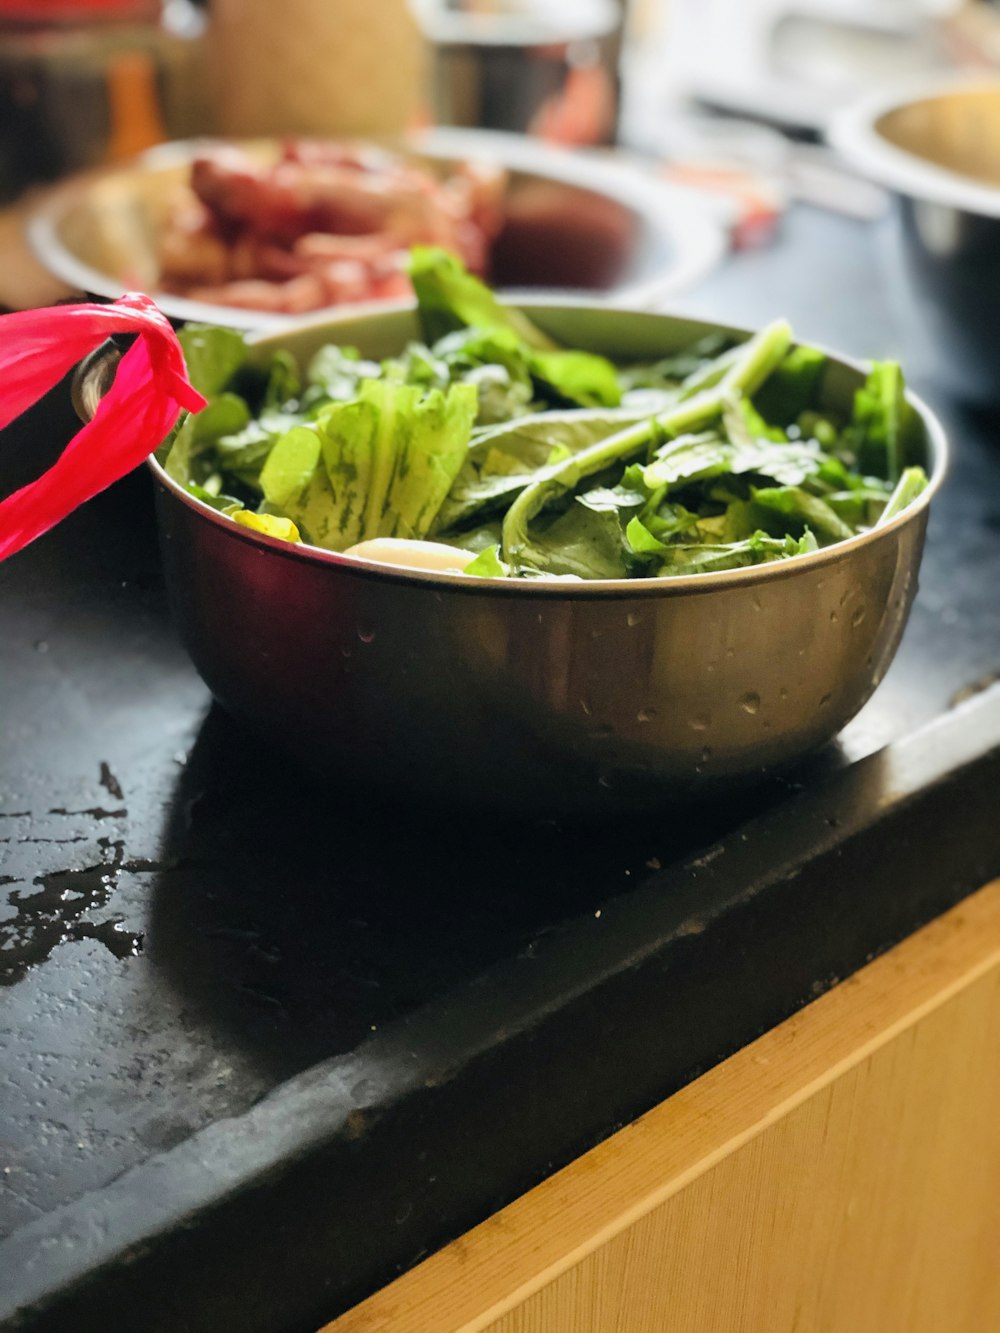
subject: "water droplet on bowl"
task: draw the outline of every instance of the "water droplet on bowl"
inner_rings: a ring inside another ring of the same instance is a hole
[[[757,713],[760,707],[761,700],[759,694],[751,691],[746,693],[739,699],[738,704],[741,710],[748,714],[753,715]]]
[[[783,700],[787,699],[789,695],[789,690],[785,687],[781,687],[779,691],[779,698]]]
[[[865,606],[858,606],[852,614],[851,619],[851,624],[853,628],[857,628],[863,622],[866,612]]]
[[[588,700],[581,698],[579,701],[580,707],[583,713],[587,716],[592,716],[592,708]]]
[[[641,612],[633,611],[626,614],[626,625],[631,628],[640,624],[643,618]]]
[[[832,693],[825,693],[821,698],[819,702],[819,706],[822,707],[829,705],[832,700]]]
[[[712,752],[711,747],[706,745],[702,748],[700,757],[703,764],[708,762],[711,757]]]
[[[699,713],[690,719],[689,724],[690,728],[695,731],[703,731],[708,729],[711,723],[711,718],[709,714],[705,713]]]
[[[837,623],[838,619],[839,619],[837,611],[833,610],[829,614],[829,618],[832,623]]]
[[[606,775],[602,774],[597,777],[598,785],[606,789],[610,789],[612,785],[611,779]]]
[[[609,724],[602,724],[590,732],[590,739],[599,741],[608,739],[614,735],[614,728]]]
[[[357,635],[359,640],[365,644],[371,644],[375,639],[376,635],[374,630],[368,627],[359,625],[357,628]]]
[[[649,723],[656,715],[656,708],[642,708],[637,714],[636,720],[640,723]]]

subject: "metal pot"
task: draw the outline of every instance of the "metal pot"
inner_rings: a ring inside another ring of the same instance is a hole
[[[854,168],[891,191],[894,205],[884,236],[886,267],[899,313],[909,364],[924,378],[936,380],[953,393],[973,402],[994,403],[1000,400],[1000,329],[995,316],[1000,280],[1000,81],[979,81],[956,85],[953,79],[947,84],[923,84],[915,91],[869,97],[835,116],[828,133],[833,145]]]
[[[828,741],[855,715],[883,678],[900,640],[916,587],[930,498],[943,479],[946,448],[940,425],[915,397],[917,412],[906,456],[927,466],[932,484],[917,502],[884,526],[809,556],[738,571],[664,579],[580,583],[490,580],[398,569],[265,537],[238,526],[186,494],[152,459],[166,578],[180,633],[206,683],[226,708],[326,773],[451,801],[549,812],[636,808],[701,794],[779,767]],[[560,340],[626,360],[667,354],[720,326],[663,316],[580,306],[526,304],[539,324]],[[304,358],[326,341],[340,341],[378,358],[399,350],[418,330],[410,307],[295,326],[254,340],[260,356],[282,345]],[[862,370],[831,358],[821,391],[824,406],[847,411]]]

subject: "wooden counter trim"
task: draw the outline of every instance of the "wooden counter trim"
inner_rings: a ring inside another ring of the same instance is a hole
[[[718,1329],[848,1333],[907,1328],[907,1333],[977,1333],[1000,1324],[1000,1284],[993,1259],[1000,1218],[1000,880],[983,889],[393,1283],[328,1325],[322,1333],[611,1333],[717,1333]],[[917,1301],[912,1289],[936,1266],[940,1254],[949,1267]],[[863,1264],[877,1252],[885,1290],[875,1291]],[[844,1295],[839,1264],[854,1265],[856,1296]],[[891,1316],[903,1303],[914,1305],[904,1320]],[[946,1316],[957,1298],[969,1314]],[[810,1267],[806,1295],[793,1290]]]

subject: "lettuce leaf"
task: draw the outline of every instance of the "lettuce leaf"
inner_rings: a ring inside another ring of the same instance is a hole
[[[217,326],[191,323],[181,328],[178,333],[191,383],[207,398],[212,399],[230,385],[236,374],[247,362],[248,350],[242,334],[235,330]]]
[[[556,344],[519,310],[502,304],[489,287],[467,271],[459,259],[448,251],[434,247],[416,246],[410,253],[409,274],[418,302],[418,314],[426,342],[433,343],[454,330],[469,327],[483,331],[510,330],[525,346],[539,350],[555,350]]]
[[[485,284],[468,272],[456,257],[444,250],[417,246],[412,250],[409,271],[418,302],[418,312],[425,340],[436,345],[434,351],[441,354],[439,341],[461,329],[473,330],[476,337],[487,335],[501,342],[509,355],[515,352],[528,367],[538,388],[546,399],[588,406],[617,406],[621,399],[621,388],[615,367],[606,358],[581,350],[561,348],[520,310],[503,304]]]
[[[463,528],[503,509],[527,486],[566,459],[629,424],[644,419],[644,415],[617,409],[583,409],[574,411],[554,411],[523,416],[498,427],[477,431],[456,478],[440,510],[436,527],[440,532]]]
[[[260,482],[268,508],[292,519],[312,543],[336,551],[378,536],[423,539],[428,533],[442,502],[465,458],[476,408],[476,392],[471,386],[454,385],[445,393],[377,380],[363,381],[357,400],[329,405],[315,422],[294,426],[273,445],[260,472]]]

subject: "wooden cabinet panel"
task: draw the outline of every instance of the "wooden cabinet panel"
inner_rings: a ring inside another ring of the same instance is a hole
[[[324,1333],[752,1333],[985,1333],[1000,1328],[1000,886],[992,884],[387,1288],[334,1322]]]

